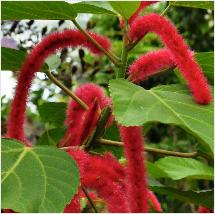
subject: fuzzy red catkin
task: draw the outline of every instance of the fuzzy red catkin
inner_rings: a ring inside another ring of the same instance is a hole
[[[161,207],[160,203],[155,195],[152,191],[148,190],[148,198],[151,202],[153,206],[153,209],[158,212],[162,212],[163,211]]]
[[[208,208],[203,206],[199,206],[198,211],[198,213],[213,213],[213,211],[212,210]]]
[[[26,142],[26,139],[24,133],[24,124],[26,105],[28,95],[31,84],[36,72],[40,69],[43,64],[45,59],[50,55],[55,53],[59,49],[69,46],[74,47],[78,46],[82,46],[86,47],[95,54],[101,55],[103,53],[95,47],[86,37],[84,34],[76,30],[64,30],[66,31],[53,33],[44,38],[32,51],[28,56],[23,65],[20,71],[18,79],[18,84],[16,88],[15,96],[12,102],[7,128],[7,137],[14,138]],[[93,38],[106,49],[109,49],[111,45],[108,39],[94,33],[90,33]]]
[[[90,110],[89,108],[87,111],[82,108],[76,101],[72,100],[68,105],[67,110],[67,115],[66,119],[64,123],[68,128],[66,133],[64,137],[61,141],[60,143],[60,147],[65,146],[74,146],[81,145],[86,138],[86,137],[95,127],[99,115],[95,113],[93,121],[90,114],[88,113]],[[90,83],[86,83],[78,88],[75,92],[75,95],[79,97],[82,100],[90,107],[96,98],[101,111],[104,107],[110,105],[111,101],[109,97],[105,96],[104,92],[102,88],[94,84]],[[87,131],[82,129],[81,126],[84,126],[83,122],[84,123],[89,123],[91,128]],[[83,132],[86,134],[82,134],[82,139],[80,139],[81,133]]]
[[[167,49],[161,49],[161,50],[149,52],[144,55],[140,57],[132,63],[129,67],[129,72],[128,70],[130,80],[135,83],[139,83],[139,82],[144,80],[153,75],[164,69],[170,68],[176,66],[176,65],[172,56],[171,52]]]
[[[99,197],[103,199],[107,204],[109,212],[129,212],[127,201],[125,194],[124,184],[123,180],[124,174],[124,169],[114,157],[112,154],[108,153],[100,157],[90,155],[85,152],[81,150],[77,149],[78,150],[69,150],[68,153],[76,160],[80,170],[81,184],[88,188],[93,189],[97,192]]]
[[[128,203],[125,192],[124,183],[120,175],[122,173],[116,169],[116,162],[115,158],[114,158],[109,155],[107,159],[105,156],[107,155],[105,155],[102,157],[91,156],[89,164],[86,166],[83,179],[82,182],[83,183],[85,187],[91,188],[96,190],[100,198],[104,199],[107,204],[108,210],[110,212],[115,212],[122,213],[129,212]],[[112,167],[113,164],[115,167]]]
[[[146,169],[144,163],[143,150],[144,152],[144,143],[141,130],[141,127],[133,126],[135,127],[128,127],[120,126],[120,132],[121,138],[124,143],[125,156],[127,160],[127,181],[126,179],[127,185],[127,191],[129,203],[131,211],[132,212],[140,212],[147,213],[148,209],[148,205],[147,203],[148,199],[146,175]]]
[[[174,25],[170,21],[163,17],[157,14],[150,14],[145,16],[137,18],[131,25],[129,33],[129,36],[132,41],[140,40],[145,34],[149,32],[153,32],[159,35],[161,39],[170,51],[175,60],[177,66],[188,83],[188,85],[193,94],[194,98],[198,103],[203,104],[207,104],[212,100],[210,89],[206,79],[203,74],[201,68],[192,56],[192,53],[180,34],[177,31]]]

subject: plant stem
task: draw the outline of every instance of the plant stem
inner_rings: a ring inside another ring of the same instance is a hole
[[[71,91],[65,86],[56,78],[52,75],[50,71],[49,70],[45,72],[45,73],[52,82],[53,82],[59,87],[67,94],[73,99],[81,105],[81,107],[83,107],[86,111],[88,108],[88,106],[78,97]]]
[[[84,193],[86,196],[93,209],[95,213],[98,213],[97,209],[93,202],[93,201],[90,197],[87,191],[83,185],[82,184],[81,188]]]
[[[120,65],[121,67],[121,63],[119,59],[114,54],[109,52],[102,47],[98,42],[91,37],[91,35],[80,26],[75,19],[72,19],[73,24],[89,39],[93,44],[107,56],[115,65],[119,67]]]
[[[165,150],[161,149],[154,148],[148,147],[144,147],[144,150],[147,152],[157,153],[159,154],[173,156],[188,158],[192,158],[198,156],[198,153],[197,152],[187,153],[178,152]],[[103,144],[108,145],[119,146],[123,146],[123,142],[119,142],[105,139],[99,138],[101,139],[97,139],[97,142]]]
[[[128,39],[127,35],[127,31],[128,25],[127,20],[124,21],[123,36],[123,45],[121,57],[122,62],[122,66],[120,68],[117,73],[116,78],[124,78],[125,76],[127,66],[127,62],[128,52],[126,46],[127,48]]]
[[[163,16],[166,14],[169,9],[171,5],[169,2],[168,5],[160,15]]]

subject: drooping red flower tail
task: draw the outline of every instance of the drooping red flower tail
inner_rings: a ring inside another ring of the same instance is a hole
[[[104,155],[100,157],[90,155],[83,151],[78,149],[76,150],[69,150],[68,153],[75,159],[78,164],[80,170],[81,182],[82,185],[87,188],[96,190],[97,194],[101,198],[107,203],[108,211],[111,212],[129,212],[127,201],[125,194],[124,181],[123,182],[124,174],[124,169],[114,157],[109,153]]]
[[[200,67],[193,57],[189,48],[185,42],[182,37],[177,31],[173,24],[165,18],[157,14],[150,14],[145,16],[137,18],[131,25],[129,35],[131,40],[134,41],[140,40],[145,34],[149,32],[153,32],[159,35],[161,39],[170,51],[174,58],[177,65],[185,79],[187,80],[189,87],[193,94],[194,98],[198,103],[203,104],[207,104],[212,100],[210,89],[206,79],[204,76]]]
[[[100,50],[99,50],[88,40],[84,34],[76,30],[64,30],[66,31],[53,33],[44,38],[38,45],[37,44],[25,61],[20,71],[18,79],[18,84],[16,88],[15,96],[12,102],[11,109],[9,116],[7,128],[7,137],[15,138],[24,142],[26,142],[24,131],[24,124],[26,105],[29,90],[33,79],[36,72],[40,69],[43,64],[45,59],[50,55],[55,53],[59,49],[69,46],[74,47],[79,46],[83,46],[87,48],[95,54],[102,54]],[[110,49],[110,43],[108,39],[99,35],[92,33],[90,33],[93,38],[106,49]]]
[[[120,133],[122,141],[124,142],[125,156],[127,160],[127,178],[126,178],[128,199],[131,211],[132,212],[140,212],[147,213],[148,209],[148,203],[147,205],[148,197],[148,193],[146,177],[146,169],[144,163],[143,150],[144,152],[144,143],[141,131],[141,127],[133,126],[135,127],[127,127],[121,126],[120,129]]]
[[[92,111],[92,103],[97,99],[99,109],[103,110],[102,109],[107,106],[110,105],[111,102],[109,97],[105,96],[104,92],[102,88],[96,85],[91,83],[87,83],[79,87],[75,92],[75,94],[89,106],[89,110],[84,110],[76,101],[72,100],[68,105],[67,112],[67,116],[65,121],[65,125],[69,126],[68,127],[67,131],[63,139],[61,140],[60,147],[65,146],[74,146],[81,145],[86,138],[91,132],[95,127],[98,120],[99,114],[95,112],[94,111],[94,114],[93,118],[90,112]],[[84,124],[88,123],[88,127],[90,127],[91,128],[82,130],[82,126],[86,126]],[[82,140],[80,137],[82,134]]]
[[[212,210],[208,208],[203,206],[199,206],[198,211],[198,213],[213,213],[213,211]]]
[[[150,6],[150,5],[155,3],[159,1],[141,1],[139,6],[138,8],[134,13],[129,19],[128,21],[129,25],[131,25],[133,21],[137,18],[141,11],[148,6]],[[120,25],[122,29],[124,25],[124,20],[122,17],[120,20]]]
[[[151,201],[152,207],[153,205],[153,210],[157,211],[158,212],[163,212],[162,208],[161,207],[160,203],[155,195],[152,191],[148,190],[148,196],[149,202],[150,200],[149,205]]]
[[[109,155],[107,159],[104,154],[104,157],[100,157],[92,156],[88,165],[86,166],[84,175],[85,175],[82,181],[85,187],[96,190],[98,194],[98,196],[104,200],[106,202],[107,206],[109,212],[125,213],[129,212],[128,201],[126,197],[124,185],[124,183],[121,176],[121,170],[116,170],[116,161],[113,157],[110,156]],[[115,166],[115,167],[112,167],[112,163]]]
[[[172,56],[171,52],[167,49],[162,49],[158,51],[154,51],[147,53],[136,60],[129,66],[129,72],[128,70],[129,75],[129,79],[135,83],[138,83],[159,72],[164,69],[167,69],[176,66],[176,65]]]

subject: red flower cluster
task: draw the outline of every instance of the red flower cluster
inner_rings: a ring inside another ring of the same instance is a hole
[[[104,95],[104,91],[100,87],[96,85],[91,83],[87,83],[79,87],[75,92],[76,95],[90,107],[87,111],[82,108],[77,102],[73,100],[69,103],[67,111],[67,116],[65,121],[65,125],[69,126],[68,127],[65,137],[61,140],[60,146],[75,146],[83,144],[84,140],[86,140],[89,135],[95,128],[99,118],[99,113],[103,108],[111,104],[110,98]]]
[[[53,33],[44,38],[32,51],[25,61],[20,71],[18,79],[18,84],[16,88],[16,92],[12,104],[7,127],[7,133],[6,137],[15,138],[24,142],[27,143],[24,133],[24,125],[26,105],[29,90],[33,79],[35,74],[41,67],[48,56],[55,53],[59,49],[69,46],[73,47],[82,46],[86,47],[92,52],[101,56],[102,52],[95,47],[87,38],[84,34],[76,30],[66,30],[62,32]],[[104,37],[94,33],[90,33],[93,38],[102,46],[106,49],[110,49],[110,43],[108,39]]]
[[[175,63],[182,73],[182,74],[187,81],[191,91],[192,91],[194,98],[198,103],[203,104],[208,104],[211,100],[211,96],[210,89],[200,67],[193,57],[192,54],[187,45],[172,23],[163,17],[157,14],[149,14],[138,18],[131,24],[129,34],[131,40],[135,42],[135,41],[139,40],[149,32],[153,32],[159,35],[161,39],[164,43],[168,49],[170,51]],[[153,63],[157,63],[156,61]]]
[[[126,180],[127,186],[126,184],[130,210],[131,208],[131,212],[141,212],[146,213],[148,210],[147,199],[148,201],[147,194],[147,193],[146,170],[144,164],[143,151],[144,153],[143,144],[143,140],[141,132],[141,127],[125,127],[121,126],[120,129],[120,133],[123,143],[124,141],[125,156],[128,162],[127,165],[126,171],[127,176]]]
[[[129,79],[136,83],[138,83],[143,80],[144,80],[153,75],[157,73],[163,69],[167,69],[176,66],[174,59],[171,54],[171,52],[167,49],[160,49],[162,50],[150,52],[140,57],[136,60],[133,63],[129,68]]]

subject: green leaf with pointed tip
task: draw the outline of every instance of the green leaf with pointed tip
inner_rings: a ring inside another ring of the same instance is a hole
[[[214,2],[212,1],[169,1],[170,5],[174,6],[189,7],[204,9],[207,9],[214,10]]]
[[[169,177],[174,180],[177,180],[185,178],[202,179],[209,180],[213,180],[213,168],[197,160],[189,158],[169,157],[164,157],[166,158],[162,158],[155,162],[155,166],[156,166],[165,172],[168,176]]]
[[[126,19],[128,20],[131,16],[138,8],[140,4],[140,1],[109,1],[109,3],[115,11],[116,11],[122,16]]]
[[[1,142],[1,156],[2,160],[1,189],[2,193],[1,206],[2,209],[11,209],[17,212],[24,213],[36,213],[49,212],[56,213],[63,212],[65,207],[71,200],[77,191],[79,184],[79,170],[74,160],[65,152],[56,148],[44,146],[26,147],[20,142],[13,139],[9,139],[3,138]]]
[[[142,125],[146,123],[155,121],[167,124],[174,124],[180,126],[197,138],[201,144],[212,152],[214,148],[213,145],[213,102],[209,105],[199,105],[195,103],[189,91],[186,86],[174,84],[175,85],[168,85],[158,86],[148,90],[122,79],[117,79],[115,80],[111,80],[109,86],[111,95],[113,102],[113,112],[118,122],[123,125],[128,126]]]
[[[66,114],[66,110],[67,104],[62,102],[50,102],[46,103],[41,104],[43,105],[38,106],[38,110],[42,120],[45,122],[47,122],[54,125],[58,127],[63,125],[65,118]]]
[[[97,6],[89,4],[85,2],[83,2],[72,4],[62,1],[36,1],[38,2],[30,1],[3,1],[2,4],[2,19],[5,20],[14,20],[31,19],[54,20],[69,20],[73,19],[77,17],[78,13],[88,13],[99,14],[116,15],[115,13],[102,7]]]

